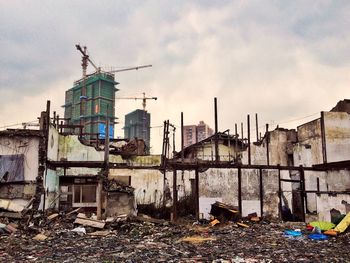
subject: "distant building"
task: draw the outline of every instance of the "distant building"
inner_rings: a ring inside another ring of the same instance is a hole
[[[194,144],[203,140],[213,135],[213,130],[206,124],[202,121],[200,121],[198,125],[188,125],[184,126],[184,147]]]
[[[134,138],[143,139],[145,142],[146,148],[146,152],[149,153],[150,145],[150,126],[151,116],[149,112],[142,110],[138,109],[126,115],[125,114],[124,138],[130,139]]]
[[[114,75],[109,73],[97,72],[82,79],[75,82],[73,87],[66,91],[65,102],[63,106],[65,109],[64,113],[65,123],[73,125],[83,125],[83,133],[87,134],[84,138],[94,138],[98,133],[100,138],[104,138],[105,124],[107,114],[110,121],[110,138],[114,137],[115,105],[115,93],[118,89],[114,88],[118,83],[114,80]]]

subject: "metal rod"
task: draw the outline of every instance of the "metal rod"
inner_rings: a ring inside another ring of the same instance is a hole
[[[258,115],[256,112],[255,116],[256,122],[256,141],[258,142],[259,141],[259,137],[258,122]]]
[[[268,132],[269,128],[269,124],[266,124],[266,134],[265,132],[266,140],[266,149],[267,161],[267,165],[269,165],[269,130]]]
[[[251,153],[250,138],[250,116],[248,113],[247,118],[247,129],[248,145],[248,163],[250,166],[251,162]]]
[[[262,169],[259,169],[259,182],[260,198],[260,216],[263,217],[264,202],[263,185]]]
[[[218,133],[218,125],[217,110],[217,99],[215,96],[214,101],[214,110],[215,126],[215,134]]]
[[[317,192],[320,192],[320,186],[319,179],[317,176]]]
[[[183,112],[181,112],[181,159],[183,163],[184,160],[184,125]]]
[[[243,143],[244,141],[243,128],[243,122],[241,122],[241,137]]]

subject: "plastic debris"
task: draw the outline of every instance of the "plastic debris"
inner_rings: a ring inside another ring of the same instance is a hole
[[[312,233],[314,234],[310,234],[307,236],[311,239],[316,240],[326,240],[330,238],[326,235],[317,233]]]
[[[294,237],[302,236],[302,232],[301,231],[291,230],[285,230],[284,233],[284,235]]]
[[[313,221],[315,222],[310,222],[309,225],[311,225],[313,227],[318,227],[320,230],[325,231],[332,229],[335,227],[335,224],[331,223],[332,222],[318,221]]]

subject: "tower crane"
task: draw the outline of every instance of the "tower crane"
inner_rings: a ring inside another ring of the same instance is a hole
[[[76,48],[82,55],[82,63],[83,77],[84,79],[87,75],[87,67],[89,62],[92,65],[96,72],[102,72],[101,67],[97,67],[90,58],[88,54],[87,53],[87,47],[85,46],[81,47],[79,44],[75,44]],[[115,73],[132,70],[136,70],[149,67],[152,67],[152,65],[140,65],[142,66],[131,67],[122,69],[107,71],[103,71],[106,73],[114,74]]]
[[[118,99],[135,100],[142,100],[142,106],[144,111],[146,111],[146,101],[149,100],[157,100],[157,97],[146,97],[145,92],[143,92],[143,97],[119,97],[115,98]]]
[[[149,100],[157,100],[157,97],[146,97],[146,95],[144,91],[142,97],[117,97],[116,99],[134,100],[142,100],[143,114],[142,132],[142,135],[144,140],[146,144],[147,146],[149,142],[147,138],[146,137],[146,101]]]

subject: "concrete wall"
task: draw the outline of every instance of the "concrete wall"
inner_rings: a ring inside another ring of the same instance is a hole
[[[350,114],[343,112],[324,112],[325,137],[326,137],[327,162],[334,162],[348,160],[350,159]]]
[[[297,128],[298,138],[298,142],[294,146],[293,159],[294,157],[294,164],[297,166],[301,165],[306,166],[311,166],[314,164],[319,164],[323,163],[322,144],[321,126],[321,122],[320,118],[302,125]]]
[[[29,136],[31,137],[10,137],[2,136],[0,139],[0,155],[15,155],[24,154],[24,181],[35,181],[38,174],[39,160],[39,137]]]

